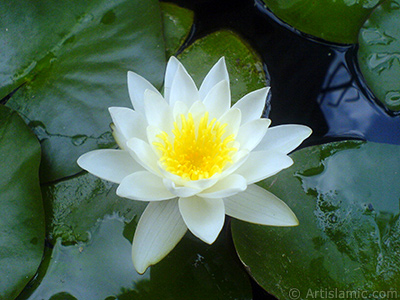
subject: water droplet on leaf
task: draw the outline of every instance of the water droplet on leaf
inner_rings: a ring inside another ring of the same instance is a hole
[[[71,141],[74,146],[80,146],[85,143],[88,137],[85,135],[76,135],[72,137]]]

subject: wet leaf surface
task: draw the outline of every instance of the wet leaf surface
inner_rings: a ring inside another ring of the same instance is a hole
[[[346,0],[327,0],[323,1],[305,0],[290,1],[282,0],[275,1],[273,0],[263,0],[266,5],[274,14],[285,22],[297,29],[307,34],[332,42],[348,44],[356,43],[359,30],[371,12],[383,0],[368,0],[364,1]]]
[[[85,174],[53,184],[44,185],[42,189],[47,218],[46,223],[49,240],[54,244],[58,238],[62,238],[63,244],[69,244],[79,242],[85,242],[90,238],[89,231],[96,223],[100,219],[107,215],[117,214],[127,220],[132,220],[135,216],[139,217],[146,206],[145,202],[131,200],[119,197],[116,194],[117,185],[100,179],[90,174],[86,173]]]
[[[160,5],[162,11],[163,21],[164,34],[165,38],[166,56],[169,57],[175,55],[188,37],[192,26],[194,21],[194,15],[193,11],[183,8],[171,3],[161,2]]]
[[[53,249],[47,249],[45,260],[41,266],[37,277],[23,292],[17,299],[77,299],[81,300],[104,299],[149,299],[191,299],[195,300],[210,299],[234,299],[247,300],[251,299],[251,288],[248,276],[242,268],[233,251],[226,247],[227,241],[223,234],[216,243],[211,246],[204,244],[188,234],[164,260],[141,275],[136,272],[131,261],[131,244],[132,236],[136,226],[137,218],[128,223],[123,218],[113,215],[99,220],[89,231],[90,238],[86,242],[82,242],[72,245],[63,245],[59,238]]]
[[[41,180],[52,181],[75,174],[80,171],[75,162],[78,157],[89,150],[100,148],[109,148],[115,145],[110,132],[109,125],[111,121],[107,109],[111,106],[120,106],[131,107],[128,95],[126,76],[128,70],[138,72],[159,88],[162,83],[165,65],[165,53],[161,15],[158,1],[134,1],[120,0],[111,2],[102,0],[90,1],[59,2],[55,5],[43,0],[34,4],[26,0],[16,5],[8,4],[1,9],[7,9],[7,21],[1,25],[14,24],[8,31],[2,27],[0,41],[7,46],[0,62],[0,67],[6,71],[7,77],[3,82],[8,92],[16,85],[24,84],[8,101],[8,105],[21,113],[40,139],[43,152],[43,162],[41,166]],[[26,41],[33,37],[34,42],[25,48]],[[11,82],[7,79],[16,77]]]
[[[40,146],[36,138],[17,113],[1,105],[0,108],[0,215],[0,299],[14,299],[34,275],[42,259],[44,244],[45,230],[43,206],[39,183]]]
[[[300,297],[297,299],[306,299],[310,297],[309,292],[324,290],[355,291],[365,291],[373,299],[379,299],[373,291],[400,291],[400,283],[398,275],[400,263],[399,255],[400,251],[400,210],[399,206],[400,192],[400,165],[399,146],[346,141],[310,147],[295,152],[292,156],[295,162],[292,167],[261,183],[266,188],[286,202],[294,211],[300,222],[299,227],[287,228],[276,228],[251,224],[233,220],[232,231],[235,245],[241,259],[257,282],[269,292],[281,299],[292,299],[291,290],[298,289]]]
[[[365,23],[362,28],[359,35],[359,41],[358,62],[363,75],[369,87],[381,103],[388,109],[396,112],[400,111],[400,76],[400,21],[399,17],[400,11],[400,1],[396,0],[390,0],[380,5],[371,15]]]

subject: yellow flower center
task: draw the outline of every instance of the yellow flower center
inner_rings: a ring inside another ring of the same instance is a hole
[[[223,138],[227,124],[221,124],[214,119],[208,122],[209,115],[207,111],[197,124],[195,124],[192,114],[188,114],[187,118],[181,114],[181,129],[175,121],[174,123],[173,136],[173,142],[171,143],[168,133],[164,132],[156,136],[161,139],[163,143],[155,142],[153,143],[161,153],[160,161],[166,170],[171,173],[180,176],[184,179],[189,180],[196,180],[209,178],[215,174],[220,173],[227,164],[232,162],[232,155],[238,150],[232,146],[234,139],[233,134]]]

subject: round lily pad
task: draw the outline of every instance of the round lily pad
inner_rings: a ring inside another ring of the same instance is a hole
[[[272,227],[250,224],[236,220],[232,220],[232,234],[238,254],[250,273],[261,286],[279,299],[325,299],[321,291],[327,295],[334,293],[332,299],[391,299],[390,295],[400,291],[400,210],[399,206],[400,192],[400,146],[371,143],[345,141],[311,147],[300,150],[291,155],[294,161],[294,166],[259,184],[285,201],[293,210],[299,219],[300,225],[292,228]],[[351,296],[344,293],[358,290],[364,293]]]
[[[232,97],[232,102],[235,102],[248,93],[257,89],[262,88],[268,85],[261,58],[243,39],[233,32],[228,30],[217,31],[197,40],[182,52],[178,57],[192,76],[198,87],[207,73],[216,62],[223,56],[225,57],[230,78],[230,82]]]
[[[312,0],[263,0],[266,5],[274,14],[285,22],[297,29],[305,33],[331,42],[349,44],[357,42],[358,33],[361,27],[371,12],[382,0],[368,0],[364,1],[350,0],[322,0],[318,1]]]
[[[383,105],[390,110],[400,112],[400,17],[400,0],[392,0],[383,3],[374,11],[365,23],[362,28],[359,35],[359,43],[358,60],[361,71],[369,88]]]
[[[75,162],[82,153],[98,148],[109,148],[115,146],[109,126],[111,122],[107,107],[114,106],[131,107],[127,86],[127,74],[129,70],[139,73],[160,88],[162,84],[166,60],[161,17],[159,3],[155,0],[79,1],[54,3],[44,0],[34,1],[22,0],[16,5],[8,4],[0,6],[0,12],[6,17],[7,23],[2,19],[0,30],[0,44],[7,46],[0,56],[0,68],[6,72],[4,83],[10,86],[23,84],[8,100],[7,105],[20,112],[41,141],[43,153],[43,162],[41,166],[41,179],[47,182],[73,175],[81,171]]]
[[[3,106],[0,106],[0,226],[0,299],[14,299],[34,275],[41,261],[43,253],[45,232],[43,206],[39,182],[40,145],[36,138],[17,113]]]
[[[107,215],[112,215],[116,214],[128,220],[132,220],[134,217],[138,218],[146,207],[146,203],[141,201],[134,201],[116,196],[116,189],[117,185],[98,178],[90,174],[86,174],[52,184],[46,185],[42,188],[47,220],[46,223],[49,241],[53,243],[60,237],[64,244],[68,244],[88,241],[90,229],[95,225],[98,219],[102,219]]]
[[[161,2],[160,5],[162,11],[164,31],[166,52],[167,57],[169,57],[176,54],[179,49],[184,43],[188,37],[193,24],[194,18],[194,13],[190,10],[176,5],[171,3]]]
[[[221,235],[218,241],[210,246],[194,238],[188,234],[165,259],[142,275],[138,274],[134,268],[131,257],[131,236],[136,228],[137,218],[128,224],[122,218],[115,215],[105,217],[97,222],[89,231],[90,240],[72,245],[64,245],[59,237],[52,250],[48,249],[43,262],[35,279],[20,295],[20,299],[69,299],[90,300],[94,299],[121,300],[127,299],[148,300],[168,299],[181,300],[199,300],[208,299],[213,300],[226,299],[251,300],[251,289],[249,278],[232,251],[226,248],[226,236]]]

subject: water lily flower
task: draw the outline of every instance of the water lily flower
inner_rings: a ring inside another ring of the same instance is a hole
[[[95,150],[82,155],[78,160],[79,166],[98,177],[119,184],[117,194],[122,197],[149,202],[138,223],[133,242],[132,251],[133,263],[138,273],[143,273],[149,266],[158,262],[172,250],[189,229],[198,238],[209,244],[215,241],[224,224],[225,214],[238,219],[259,224],[278,226],[294,226],[298,224],[297,218],[287,205],[270,192],[254,184],[292,165],[293,161],[287,154],[299,146],[311,133],[311,129],[301,125],[282,125],[269,128],[271,121],[261,117],[269,88],[263,88],[247,94],[231,107],[229,77],[224,58],[220,59],[207,74],[199,89],[184,67],[175,57],[171,57],[167,65],[164,84],[164,96],[144,78],[134,72],[128,72],[128,90],[134,109],[119,107],[108,108],[112,119],[113,133],[120,149]]]

